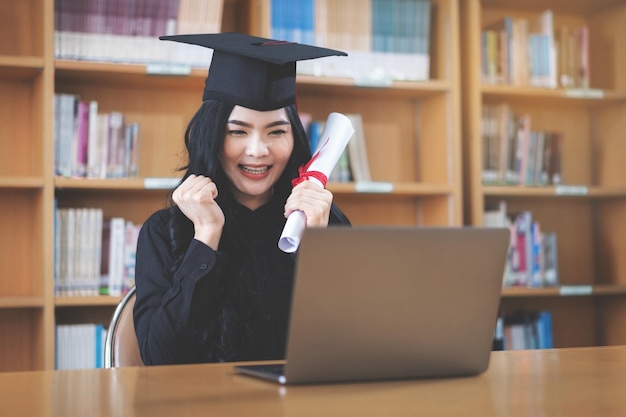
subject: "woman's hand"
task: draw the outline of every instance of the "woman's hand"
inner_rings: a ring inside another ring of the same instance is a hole
[[[310,181],[303,181],[294,187],[285,204],[285,217],[288,217],[291,212],[298,210],[304,212],[306,219],[306,227],[327,227],[329,220],[330,210],[333,198],[333,194],[329,191]]]
[[[215,250],[217,249],[225,220],[224,215],[219,205],[214,201],[218,194],[217,188],[215,184],[210,178],[203,176],[197,176],[192,174],[174,191],[172,197],[174,201],[186,217],[190,219],[194,225],[194,238],[206,244]]]

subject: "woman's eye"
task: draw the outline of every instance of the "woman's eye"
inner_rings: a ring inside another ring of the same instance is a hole
[[[276,129],[278,130],[271,131],[269,135],[272,136],[277,137],[282,136],[286,134],[286,130],[280,129]]]
[[[239,130],[233,129],[234,130],[229,130],[228,133],[231,136],[241,136],[246,134],[247,133],[243,130]]]

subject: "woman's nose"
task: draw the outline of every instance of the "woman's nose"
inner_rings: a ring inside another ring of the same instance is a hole
[[[246,148],[246,153],[251,156],[263,156],[268,154],[268,148],[266,143],[257,135],[250,135]]]

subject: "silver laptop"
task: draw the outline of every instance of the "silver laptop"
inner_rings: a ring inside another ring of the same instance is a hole
[[[510,233],[507,229],[485,228],[370,227],[338,227],[305,229],[299,249],[286,351],[286,363],[282,365],[238,365],[235,371],[285,384],[312,383],[410,378],[423,378],[478,375],[488,368]]]

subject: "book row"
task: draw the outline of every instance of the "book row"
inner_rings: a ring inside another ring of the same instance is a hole
[[[54,287],[56,296],[90,296],[103,295],[120,296],[134,285],[136,244],[140,226],[120,217],[104,218],[102,208],[58,208],[55,213],[55,250]]]
[[[157,36],[190,33],[215,33],[221,31],[223,0],[117,0],[113,2],[105,0],[55,0],[55,58],[138,63],[169,63],[205,67],[210,64],[211,54],[209,50],[204,54],[199,54],[196,46],[160,41]]]
[[[572,28],[565,26],[555,29],[552,10],[547,10],[531,18],[515,18],[508,16],[486,27],[481,33],[481,53],[483,81],[488,84],[506,84],[520,86],[529,86],[553,88],[559,87],[568,88],[589,88],[589,32],[586,26]]]
[[[271,0],[270,12],[270,33],[272,38],[316,45],[341,50],[348,52],[349,57],[330,57],[318,62],[304,61],[298,63],[299,72],[307,74],[351,77],[364,82],[375,80],[427,80],[429,76],[430,57],[429,53],[431,8],[430,0],[307,0],[296,2],[289,0]]]
[[[486,227],[504,227],[510,230],[511,236],[506,266],[503,278],[503,287],[549,287],[559,285],[557,236],[555,232],[543,231],[538,221],[534,219],[530,211],[525,211],[518,213],[507,213],[506,202],[502,200],[497,207],[488,207],[484,213],[483,222]]]
[[[346,148],[329,176],[328,180],[332,182],[347,182],[351,181],[362,182],[372,181],[370,172],[367,151],[362,115],[355,113],[347,113],[346,115],[350,120],[354,129],[354,134],[350,139]],[[323,133],[325,121],[319,120],[314,120],[310,114],[306,113],[300,113],[300,117],[308,136],[311,153],[315,154],[320,144],[320,138]]]
[[[532,185],[537,186],[558,185],[562,184],[562,168],[561,164],[563,135],[559,132],[540,130],[533,130],[531,126],[532,119],[528,114],[518,115],[506,102],[498,105],[485,105],[482,109],[482,118],[481,122],[483,149],[483,162],[482,179],[484,184]]]
[[[81,99],[78,95],[58,93],[54,97],[54,163],[55,175],[67,177],[108,178],[121,178],[136,177],[138,173],[138,166],[140,135],[140,127],[138,123],[127,121],[123,113],[116,111],[101,113],[98,108],[98,102],[94,100],[88,101]]]
[[[70,369],[82,369],[103,368],[104,344],[106,337],[107,330],[100,324],[57,324],[55,328],[55,338],[56,342],[55,355],[55,369],[61,370]]]
[[[543,310],[539,311],[523,311],[499,317],[496,324],[496,330],[494,334],[494,350],[512,350],[535,349],[547,349],[553,347],[553,331],[552,314],[548,311]]]
[[[296,2],[289,0],[270,0],[269,33],[272,38],[327,47],[348,51],[349,57],[328,57],[323,60],[302,61],[298,63],[298,72],[303,74],[348,77],[370,84],[386,84],[393,80],[428,80],[430,71],[431,0],[307,0]],[[192,67],[209,67],[212,55],[211,49],[199,54],[197,46],[173,42],[161,42],[157,36],[190,33],[216,33],[221,31],[224,0],[119,0],[107,3],[103,0],[61,0],[55,2],[55,58],[149,64],[148,72],[171,73],[187,72]]]

